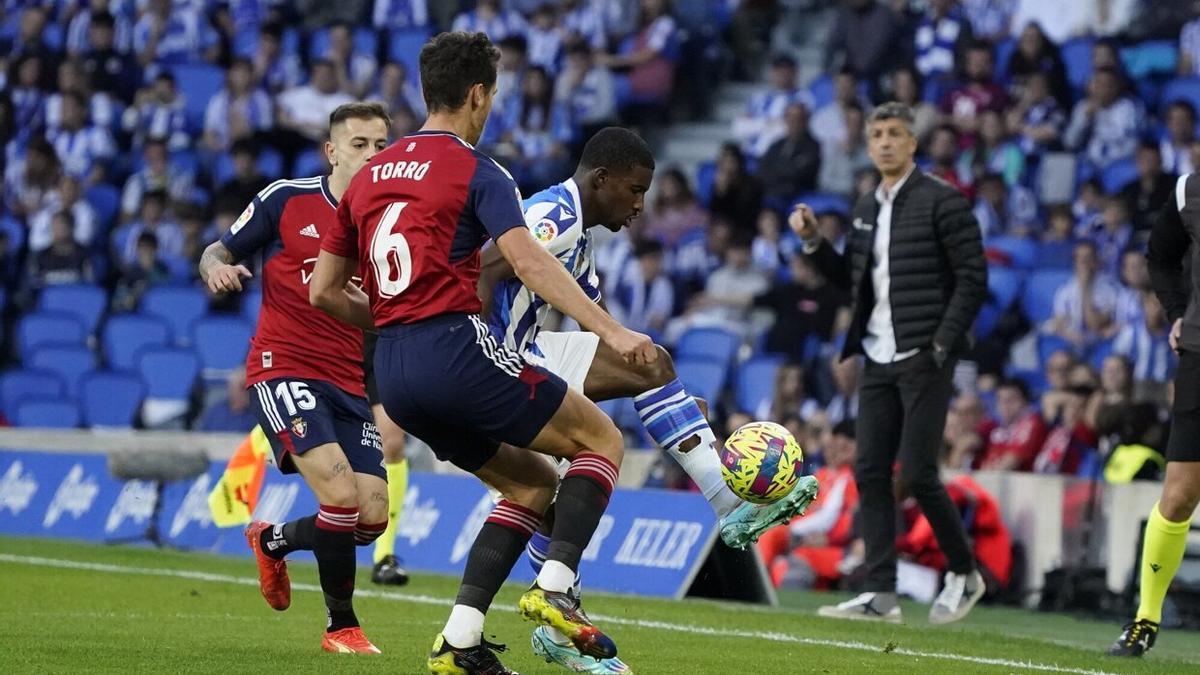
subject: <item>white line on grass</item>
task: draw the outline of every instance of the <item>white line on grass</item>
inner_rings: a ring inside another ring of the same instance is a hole
[[[639,627],[681,633],[719,637],[757,639],[775,642],[829,647],[877,653],[881,651],[880,646],[861,642],[803,637],[785,633],[762,631],[751,631],[647,620],[640,620],[594,614],[594,618],[604,623]],[[66,569],[73,569],[122,574],[168,577],[251,586],[259,585],[256,579],[181,569],[139,567],[0,553],[0,562]],[[1050,672],[1071,673],[1077,675],[1110,675],[1104,671],[1075,668],[1023,661],[897,648],[890,652],[896,655],[954,661],[988,666]],[[356,589],[355,594],[359,596],[429,605],[450,606],[451,602],[444,598],[425,595],[378,591],[370,589]],[[293,590],[321,592],[319,585],[303,583],[292,583]],[[500,607],[501,611],[515,611],[511,608]]]

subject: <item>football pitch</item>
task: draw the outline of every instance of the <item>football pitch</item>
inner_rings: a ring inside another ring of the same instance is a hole
[[[5,620],[0,625],[0,670],[6,673],[87,672],[372,672],[423,673],[428,649],[444,622],[458,582],[447,576],[416,575],[408,586],[392,591],[371,585],[361,569],[356,607],[369,637],[384,653],[380,656],[331,655],[318,650],[325,617],[313,564],[292,564],[293,602],[288,612],[274,612],[260,599],[252,560],[131,547],[0,537],[0,592]],[[585,605],[594,620],[618,641],[623,659],[639,674],[942,673],[1193,673],[1200,672],[1200,634],[1168,631],[1145,661],[1131,662],[1100,656],[1120,626],[1004,608],[980,607],[961,625],[933,628],[926,623],[922,606],[905,605],[905,626],[870,625],[816,618],[813,609],[840,596],[789,592],[779,609],[703,601],[677,602],[585,593]],[[528,647],[529,627],[513,611],[522,587],[510,584],[501,591],[489,617],[488,638],[509,645],[504,663],[523,674],[563,672],[533,656]]]

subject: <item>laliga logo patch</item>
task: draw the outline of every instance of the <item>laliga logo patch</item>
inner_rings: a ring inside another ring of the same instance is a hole
[[[539,242],[546,243],[550,242],[557,236],[558,232],[556,224],[551,220],[547,219],[543,219],[536,224],[532,230],[534,236]]]
[[[294,434],[295,435],[300,438],[305,438],[307,431],[307,422],[301,417],[294,417],[291,421],[291,429]]]
[[[232,225],[230,230],[232,234],[235,234],[247,224],[254,214],[255,208],[253,202],[251,202]]]

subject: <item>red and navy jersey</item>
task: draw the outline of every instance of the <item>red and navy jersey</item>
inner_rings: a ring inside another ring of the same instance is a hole
[[[327,176],[294,180],[278,180],[261,191],[222,238],[222,244],[240,261],[262,252],[262,306],[246,365],[248,384],[284,377],[306,378],[328,382],[353,395],[364,396],[362,357],[363,334],[360,329],[342,322],[311,306],[308,287],[323,238],[336,229],[337,202],[329,191]]]
[[[519,192],[510,174],[495,161],[455,135],[447,132],[419,132],[402,138],[376,156],[353,178],[338,208],[337,226],[322,242],[322,249],[340,256],[357,259],[376,326],[408,324],[446,313],[477,313],[482,310],[476,287],[479,276],[479,249],[489,236],[496,239],[512,228],[525,227]]]

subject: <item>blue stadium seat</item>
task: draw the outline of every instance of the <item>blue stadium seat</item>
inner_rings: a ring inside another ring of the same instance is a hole
[[[16,341],[20,356],[24,362],[37,348],[51,344],[66,344],[84,346],[87,334],[86,327],[74,314],[63,312],[34,312],[21,318],[16,328]]]
[[[140,352],[138,359],[138,370],[147,388],[146,394],[147,398],[174,400],[185,400],[189,398],[200,368],[199,358],[194,351],[187,349],[148,347]]]
[[[1179,53],[1177,42],[1173,40],[1148,40],[1120,49],[1120,56],[1123,66],[1132,80],[1141,80],[1151,76],[1165,74],[1174,74],[1177,70]]]
[[[67,313],[74,316],[83,324],[87,334],[94,333],[107,304],[107,295],[101,287],[88,284],[48,286],[42,290],[38,300],[38,309],[42,311]]]
[[[17,251],[24,250],[24,246],[26,238],[26,227],[22,222],[11,216],[5,215],[0,217],[0,229],[8,238],[8,250],[13,251]]]
[[[418,82],[419,66],[418,60],[421,49],[430,36],[429,29],[418,27],[393,30],[389,35],[387,48],[388,60],[402,63],[406,68],[408,79],[413,82]]]
[[[1160,101],[1160,109],[1165,110],[1167,106],[1176,101],[1182,100],[1187,102],[1200,111],[1200,78],[1194,77],[1180,77],[1172,80],[1164,86]]]
[[[995,329],[1003,312],[992,303],[988,302],[983,305],[978,314],[972,327],[972,332],[976,339],[983,339],[988,337]]]
[[[1065,351],[1075,356],[1079,356],[1078,350],[1069,342],[1063,338],[1056,335],[1043,333],[1037,336],[1037,343],[1039,363],[1043,364],[1047,362],[1050,356],[1059,351]]]
[[[80,423],[80,410],[73,402],[61,400],[32,398],[21,402],[15,409],[12,421],[15,426],[22,427],[33,427],[63,429],[77,428]]]
[[[120,192],[115,186],[105,183],[97,183],[87,188],[84,195],[86,200],[93,208],[97,216],[100,225],[106,232],[114,223],[120,207]]]
[[[1008,69],[1010,60],[1016,49],[1017,43],[1015,38],[1006,38],[997,42],[994,49],[994,61],[996,68],[996,77],[1002,81],[1007,82],[1010,74]]]
[[[988,267],[988,289],[991,296],[988,304],[993,304],[1002,310],[1010,307],[1020,293],[1023,275],[1015,271],[999,267]]]
[[[1014,267],[1027,270],[1035,268],[1036,260],[1036,250],[1037,244],[1033,240],[1011,237],[996,237],[989,239],[985,242],[985,247],[1003,253],[1011,262]]]
[[[153,316],[129,313],[112,316],[106,323],[102,331],[101,347],[107,363],[110,368],[118,370],[135,370],[139,351],[147,347],[169,345],[171,338],[171,328],[167,321]]]
[[[240,29],[234,34],[232,48],[235,56],[239,56],[248,58],[252,58],[257,48],[259,40],[259,31],[255,29]]]
[[[194,130],[203,129],[203,119],[209,101],[217,95],[224,86],[225,78],[225,70],[216,66],[199,63],[194,64],[184,64],[173,66],[172,71],[176,79],[178,89],[184,97],[184,111],[190,127]]]
[[[737,411],[748,413],[753,415],[763,402],[772,399],[776,374],[783,362],[782,358],[765,356],[750,359],[740,365],[737,371],[734,387],[735,402]]]
[[[1100,373],[1104,360],[1114,352],[1114,344],[1113,340],[1104,340],[1091,346],[1087,355],[1088,361],[1092,368]]]
[[[1050,318],[1053,313],[1053,306],[1054,296],[1058,288],[1063,285],[1071,279],[1071,272],[1067,270],[1039,270],[1032,273],[1026,280],[1021,302],[1025,315],[1033,324],[1039,324]]]
[[[207,295],[200,287],[189,285],[153,286],[145,292],[140,301],[140,313],[162,319],[170,325],[174,342],[181,345],[189,344],[191,326],[194,321],[207,313],[209,302]]]
[[[30,355],[26,366],[31,368],[54,373],[62,380],[68,397],[74,398],[78,395],[80,380],[84,374],[96,368],[96,355],[90,350],[81,346],[51,346],[40,347]]]
[[[128,428],[132,427],[144,396],[145,388],[140,377],[134,374],[125,372],[93,372],[84,376],[81,383],[80,408],[84,425],[90,427],[105,427]]]
[[[689,394],[707,399],[711,408],[719,399],[726,380],[727,367],[710,359],[701,358],[683,358],[675,360],[675,366],[678,378]]]
[[[1129,157],[1115,161],[1102,169],[1100,175],[1101,184],[1106,194],[1117,194],[1126,186],[1138,179],[1138,174],[1136,164],[1133,158]]]
[[[1066,70],[1068,83],[1076,91],[1082,91],[1091,77],[1092,69],[1092,51],[1094,40],[1090,38],[1077,38],[1066,41],[1061,48],[1061,54]]]
[[[682,335],[676,347],[675,354],[678,359],[689,358],[706,359],[725,368],[731,363],[741,343],[740,337],[728,331],[718,328],[696,328],[688,331]]]
[[[326,161],[321,152],[316,149],[309,149],[297,155],[292,168],[292,175],[303,177],[321,175],[328,173]]]
[[[1057,269],[1070,270],[1073,265],[1073,255],[1074,243],[1066,241],[1060,242],[1043,242],[1038,245],[1036,268],[1041,269]]]
[[[256,286],[242,293],[241,302],[239,313],[241,317],[248,321],[252,327],[256,327],[261,309],[262,295],[261,288]]]
[[[223,380],[230,371],[244,364],[253,330],[248,322],[239,317],[215,315],[209,315],[196,321],[192,328],[192,344],[200,359],[203,377],[210,382]]]
[[[847,218],[851,211],[851,205],[845,196],[829,193],[812,192],[803,194],[797,197],[792,206],[798,203],[804,203],[811,207],[818,216],[824,213],[837,213]]]
[[[832,76],[823,74],[812,81],[808,87],[808,92],[811,98],[814,108],[820,108],[832,102],[835,94],[833,80]]]
[[[700,164],[697,168],[696,181],[696,197],[705,208],[709,207],[713,193],[715,181],[716,166],[716,162],[711,161]]]
[[[54,372],[29,369],[8,370],[0,375],[0,408],[11,421],[17,404],[26,399],[33,397],[60,398],[65,395],[66,387],[61,377]]]

